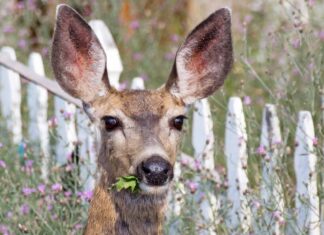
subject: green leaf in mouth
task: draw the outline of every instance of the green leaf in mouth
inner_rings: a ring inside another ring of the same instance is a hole
[[[133,176],[125,176],[117,178],[117,182],[114,185],[118,192],[124,189],[126,190],[130,190],[135,193],[139,191],[139,181],[137,177]]]

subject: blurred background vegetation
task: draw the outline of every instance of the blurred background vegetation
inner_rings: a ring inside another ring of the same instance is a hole
[[[266,103],[273,103],[277,105],[282,128],[285,149],[283,157],[282,173],[286,184],[288,196],[292,198],[294,177],[292,165],[297,112],[301,110],[311,111],[314,119],[318,146],[322,146],[324,133],[320,97],[324,91],[323,69],[324,65],[324,29],[323,20],[324,2],[315,0],[285,0],[261,1],[257,0],[229,1],[168,0],[131,0],[127,1],[73,0],[66,1],[50,0],[0,0],[0,46],[11,46],[16,49],[18,60],[26,63],[30,51],[38,51],[43,55],[47,77],[53,77],[49,62],[49,54],[55,19],[55,9],[57,4],[66,3],[73,7],[87,19],[102,19],[111,31],[120,51],[124,69],[120,81],[126,84],[135,76],[144,77],[147,88],[156,88],[164,83],[169,75],[176,51],[183,41],[186,34],[198,23],[219,7],[228,6],[232,8],[235,61],[234,67],[223,88],[210,99],[214,122],[214,130],[216,135],[215,158],[218,170],[225,167],[224,149],[224,128],[228,97],[233,96],[240,96],[243,100],[248,131],[249,166],[248,171],[251,187],[256,190],[261,177],[260,172],[260,156],[256,151],[260,141],[260,129],[262,109]],[[73,230],[84,218],[84,208],[78,204],[81,212],[63,228],[52,228],[52,230],[32,230],[37,231],[59,231],[63,233]],[[4,156],[15,155],[15,150],[8,144],[6,148],[0,148],[0,158]],[[188,153],[192,153],[190,142],[190,125],[182,148]],[[24,183],[11,175],[12,181],[2,182],[1,185],[15,182],[17,191]],[[323,151],[318,147],[319,163],[319,172],[323,170]],[[35,222],[25,219],[20,223],[19,215],[15,224],[24,224],[30,228]],[[2,211],[4,205],[0,205],[1,210],[0,221],[4,221],[9,210]],[[9,193],[2,191],[9,202],[15,194],[14,190]],[[0,138],[0,143],[8,143],[3,134]],[[16,178],[23,178],[24,173],[18,173]],[[8,161],[15,165],[14,160],[8,157]],[[20,227],[11,231],[23,231]],[[45,221],[45,227],[52,227]],[[288,204],[293,204],[293,200],[289,200]],[[21,167],[16,166],[17,173]]]

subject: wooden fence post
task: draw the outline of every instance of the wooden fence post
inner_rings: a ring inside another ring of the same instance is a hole
[[[265,225],[262,229],[262,231],[258,231],[258,233],[262,233],[281,234],[282,230],[280,228],[280,221],[273,216],[274,212],[282,214],[284,208],[283,191],[281,183],[280,178],[277,173],[276,168],[280,166],[281,160],[281,155],[280,148],[282,144],[282,140],[279,121],[276,110],[275,106],[267,103],[263,111],[262,128],[261,134],[260,153],[263,157],[262,162],[262,173],[261,192],[261,196],[262,202],[266,209],[264,216]]]
[[[321,114],[322,112],[321,118],[322,128],[324,128],[324,88],[323,86],[321,93],[320,101],[321,105]],[[324,199],[322,196],[320,204],[321,218],[321,227],[322,235],[324,234]],[[324,173],[322,169],[321,174],[321,186],[322,194],[324,191]],[[323,142],[322,150],[324,153],[324,144]],[[323,129],[322,130],[323,132]]]
[[[248,155],[247,154],[246,144],[247,140],[246,127],[242,104],[241,99],[237,97],[231,97],[229,101],[226,123],[225,140],[225,155],[227,160],[228,182],[228,198],[230,203],[232,204],[228,212],[227,223],[230,229],[234,231],[240,231],[237,229],[243,229],[242,233],[246,233],[250,227],[251,219],[251,213],[248,204],[247,194],[248,192],[248,179],[246,173]]]
[[[95,178],[97,166],[97,158],[95,134],[95,128],[83,110],[79,109],[77,111],[77,122],[79,151],[80,163],[81,163],[80,170],[80,176],[84,191],[90,191],[94,189],[95,183]]]
[[[56,148],[56,163],[60,166],[66,164],[74,151],[75,151],[75,145],[77,141],[77,137],[75,127],[75,113],[76,107],[72,104],[70,104],[58,97],[54,97],[55,111],[55,115],[58,121],[58,125],[56,131],[57,131]]]
[[[107,58],[108,77],[111,85],[118,89],[119,87],[119,79],[120,75],[123,70],[122,62],[120,56],[118,49],[115,42],[109,29],[102,20],[92,20],[88,23],[94,31],[100,42],[106,54]]]
[[[298,229],[304,233],[315,235],[320,235],[320,224],[319,199],[317,193],[317,184],[316,163],[317,159],[314,150],[313,142],[315,137],[312,117],[310,112],[306,111],[300,111],[299,114],[295,140],[296,147],[294,157],[294,162],[296,178],[296,213]]]
[[[7,129],[12,135],[12,139],[13,143],[17,144],[22,141],[22,126],[20,104],[21,106],[21,86],[19,74],[16,73],[0,65],[0,85],[1,109],[2,115],[5,119]],[[1,53],[5,54],[12,60],[16,60],[16,55],[14,49],[10,47],[4,47],[1,49]]]
[[[207,99],[203,99],[198,101],[194,104],[194,108],[192,130],[192,144],[193,144],[195,160],[202,165],[202,171],[207,171],[212,172],[214,169],[214,150],[213,152],[214,145],[213,122],[211,117],[211,113],[209,104]],[[208,226],[198,226],[201,227],[199,233],[200,235],[207,234],[215,234],[213,226],[210,226],[214,221],[216,219],[215,215],[217,202],[216,198],[214,194],[209,191],[212,189],[202,189],[201,187],[197,193],[198,198],[197,199],[200,203],[200,210],[202,217],[202,221],[197,222]],[[201,177],[197,177],[196,181],[201,181]],[[201,201],[201,195],[205,195]]]
[[[48,128],[47,115],[48,99],[48,95],[47,90],[39,86],[29,82],[27,92],[27,99],[29,115],[29,123],[28,128],[29,140],[38,145],[42,159],[42,163],[41,170],[43,179],[46,180],[48,179],[48,172],[50,159],[49,152],[49,139]],[[29,55],[28,65],[34,72],[42,76],[45,76],[44,67],[41,55],[34,52]]]

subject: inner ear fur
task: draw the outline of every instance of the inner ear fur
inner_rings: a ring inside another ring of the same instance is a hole
[[[227,75],[231,69],[233,62],[233,54],[231,34],[231,13],[229,9],[223,8],[215,12],[197,26],[188,36],[185,41],[180,47],[177,52],[175,60],[169,79],[166,84],[166,89],[174,95],[182,99],[187,104],[192,103],[198,99],[204,98],[210,95],[220,87],[222,86]]]
[[[55,77],[61,87],[71,95],[86,102],[90,102],[97,96],[103,95],[108,91],[109,87],[108,77],[106,76],[106,56],[95,34],[85,20],[73,9],[66,5],[62,4],[57,7],[56,18],[56,25],[53,38],[51,58],[52,65]]]

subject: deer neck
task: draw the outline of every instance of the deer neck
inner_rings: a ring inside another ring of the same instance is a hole
[[[162,229],[164,218],[164,213],[166,206],[166,194],[160,195],[145,195],[138,193],[133,193],[125,190],[118,192],[114,190],[110,189],[110,179],[105,172],[101,177],[100,182],[97,186],[90,206],[88,222],[85,234],[101,234],[124,235],[136,235],[147,234],[158,235],[162,234]]]

